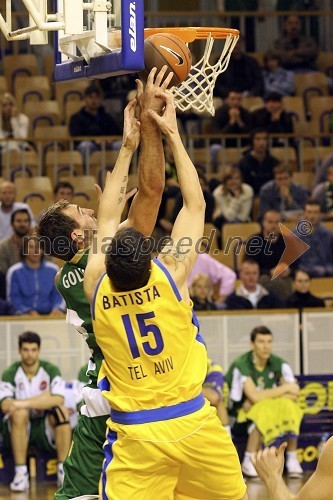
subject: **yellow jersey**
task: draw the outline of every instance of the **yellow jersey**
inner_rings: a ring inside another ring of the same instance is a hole
[[[104,358],[100,372],[98,385],[115,412],[135,412],[176,405],[201,397],[202,387],[207,371],[207,359],[206,348],[199,332],[199,325],[192,306],[183,301],[171,275],[161,262],[156,259],[152,261],[149,282],[142,288],[127,292],[119,292],[115,291],[107,275],[103,275],[96,289],[92,307],[93,328],[98,343],[103,352]]]

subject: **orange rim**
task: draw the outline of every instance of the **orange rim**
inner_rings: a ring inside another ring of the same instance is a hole
[[[196,39],[207,39],[211,34],[214,39],[225,39],[229,34],[233,37],[239,37],[239,30],[235,29],[212,27],[165,27],[163,28],[145,28],[144,33],[144,37],[146,38],[154,34],[163,33],[173,34],[181,38],[186,43],[192,42]]]

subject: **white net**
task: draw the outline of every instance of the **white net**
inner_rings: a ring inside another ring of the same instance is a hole
[[[213,65],[209,62],[214,42],[213,34],[209,34],[207,39],[203,56],[196,64],[192,66],[190,73],[187,77],[179,86],[175,88],[174,93],[176,107],[183,112],[192,109],[199,113],[208,113],[215,116],[215,109],[213,103],[213,93],[217,76],[227,69],[231,55],[239,36],[232,34],[227,35],[222,52],[217,62]]]

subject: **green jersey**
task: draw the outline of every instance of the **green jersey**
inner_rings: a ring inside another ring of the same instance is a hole
[[[90,378],[92,387],[97,386],[97,377],[103,358],[102,353],[96,341],[92,325],[90,306],[85,295],[83,287],[84,274],[88,259],[89,248],[78,251],[76,255],[69,261],[64,263],[57,285],[58,290],[64,298],[67,308],[67,322],[73,325],[86,341],[92,353],[92,357],[87,374]]]
[[[255,368],[253,357],[253,352],[250,351],[236,358],[229,368],[225,376],[227,382],[229,387],[230,415],[235,417],[239,408],[242,407],[246,397],[243,391],[243,387],[246,380],[251,377],[258,390],[269,389],[277,386],[282,378],[287,382],[294,382],[295,380],[292,370],[288,363],[278,356],[271,354],[264,369],[260,371]]]

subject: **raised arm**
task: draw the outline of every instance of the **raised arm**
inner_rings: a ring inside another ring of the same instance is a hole
[[[84,280],[84,291],[89,301],[91,302],[99,279],[105,271],[105,256],[106,250],[111,239],[118,230],[121,216],[126,200],[126,190],[128,179],[128,173],[133,154],[137,148],[140,138],[140,124],[134,117],[136,100],[132,100],[127,106],[124,113],[124,139],[113,171],[107,175],[104,191],[100,197],[97,221],[97,232],[94,236],[90,250],[88,262],[85,273]]]
[[[159,258],[169,270],[176,282],[184,299],[188,296],[187,283],[187,279],[194,264],[197,257],[198,245],[198,241],[203,235],[205,211],[205,202],[202,190],[196,170],[183,145],[178,129],[174,102],[173,97],[170,91],[157,93],[157,95],[163,98],[166,104],[163,116],[159,116],[153,111],[148,111],[165,135],[171,147],[176,166],[179,183],[183,198],[183,206],[175,221],[171,235],[172,243],[159,254]]]
[[[152,109],[161,115],[163,104],[162,99],[155,96],[156,90],[165,90],[172,79],[173,73],[170,73],[165,80],[163,80],[168,66],[164,66],[156,76],[156,68],[153,68],[149,75],[145,87],[140,80],[137,80],[137,99],[139,104],[140,112],[139,120],[141,125],[141,137],[138,170],[138,179],[139,189],[132,202],[128,215],[128,219],[121,224],[121,227],[129,226],[134,227],[145,235],[150,236],[155,226],[158,212],[164,188],[165,180],[165,161],[161,135],[161,131],[155,122],[148,114],[148,109]]]

